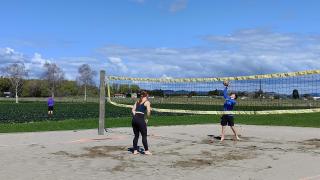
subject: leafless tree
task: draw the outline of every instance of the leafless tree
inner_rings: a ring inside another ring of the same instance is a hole
[[[88,100],[87,99],[87,86],[89,85],[93,85],[94,83],[93,79],[96,75],[97,73],[91,69],[90,65],[86,64],[82,64],[78,69],[79,77],[77,79],[81,86],[82,84],[84,87],[85,92],[84,93],[84,101]]]
[[[28,72],[25,67],[24,63],[14,63],[4,68],[4,72],[5,76],[9,78],[11,82],[15,92],[16,103],[18,103],[18,93],[22,88],[23,83],[23,79],[27,77],[28,76]]]
[[[64,74],[63,70],[54,63],[48,63],[48,62],[44,64],[45,71],[42,78],[48,81],[49,89],[50,93],[51,91],[51,96],[54,97],[54,94],[56,89],[59,85],[62,80],[64,80]]]

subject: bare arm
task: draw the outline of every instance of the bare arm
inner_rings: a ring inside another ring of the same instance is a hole
[[[136,113],[136,104],[137,104],[136,102],[133,106],[132,110],[132,114],[135,115]]]
[[[149,101],[147,101],[146,103],[145,101],[145,105],[147,109],[147,118],[150,118],[151,114],[151,105]]]

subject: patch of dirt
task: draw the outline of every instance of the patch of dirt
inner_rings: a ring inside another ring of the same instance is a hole
[[[174,167],[191,168],[191,167],[196,168],[200,168],[202,166],[211,166],[213,162],[212,160],[202,159],[196,159],[192,158],[187,160],[182,161],[178,161],[172,166]]]
[[[123,171],[128,167],[124,165],[126,164],[122,163],[121,164],[116,166],[111,169],[112,172],[121,172]]]
[[[202,151],[201,154],[205,156],[212,156],[212,152],[208,151]]]
[[[197,143],[204,144],[211,144],[215,141],[217,140],[211,139],[206,139],[208,138],[204,139],[201,141]]]
[[[190,135],[187,133],[176,133],[179,135]]]
[[[303,141],[302,140],[301,144],[309,146],[313,146],[315,148],[320,148],[320,139],[311,139]]]
[[[270,155],[272,154],[268,155],[268,157],[269,157],[273,160],[279,160],[279,158],[274,156],[275,155]]]
[[[110,158],[121,161],[120,162],[120,164],[115,166],[111,169],[111,172],[121,172],[125,171],[125,169],[129,167],[133,167],[132,165],[125,161],[125,156],[118,153],[120,152],[127,151],[127,147],[119,146],[94,146],[96,147],[84,148],[87,152],[82,154],[75,154],[69,153],[65,151],[59,151],[51,154],[65,156],[72,158]]]
[[[169,155],[180,156],[182,155],[178,152],[171,150],[169,151],[161,153],[164,155]]]
[[[41,146],[39,144],[30,144],[29,147],[34,147]]]
[[[252,151],[231,151],[223,153],[224,152],[213,153],[209,151],[202,151],[201,154],[198,154],[197,157],[191,157],[187,159],[176,161],[173,165],[173,167],[190,168],[200,168],[206,166],[219,165],[217,164],[221,165],[221,163],[225,163],[229,161],[236,161],[248,159],[251,159],[256,157],[256,153]]]
[[[248,137],[244,137],[238,136],[242,139],[239,141],[235,140],[235,137],[231,135],[226,135],[225,137],[225,141],[223,142],[231,142],[229,141],[236,142],[246,142],[251,141],[255,138]],[[197,143],[206,144],[210,144],[214,142],[220,142],[221,138],[220,136],[208,135],[209,138],[206,138],[199,142]]]
[[[84,154],[81,154],[80,157],[87,157],[91,158],[104,157],[108,157],[115,158],[116,155],[111,153],[122,151],[126,151],[127,149],[126,147],[120,146],[94,146],[96,147],[85,148],[88,152]],[[123,156],[119,156],[115,159],[123,158]]]
[[[253,158],[252,155],[248,154],[237,154],[229,153],[225,155],[224,156],[224,160],[233,160],[237,161],[240,160],[249,159]]]
[[[85,148],[85,149],[87,152],[83,154],[74,154],[63,151],[61,151],[51,154],[58,155],[62,155],[67,156],[73,158],[79,158],[84,157],[93,158],[110,157],[116,159],[123,159],[123,156],[121,156],[114,154],[114,152],[125,151],[126,151],[126,147],[120,146],[94,146],[96,147]]]
[[[35,147],[46,148],[44,145],[36,144],[31,144],[27,146],[31,147]]]
[[[283,142],[273,141],[262,141],[261,143],[269,144],[273,144],[280,145],[285,144]]]
[[[51,154],[55,155],[66,156],[73,158],[77,158],[78,156],[79,155],[72,154],[65,151],[59,151]]]

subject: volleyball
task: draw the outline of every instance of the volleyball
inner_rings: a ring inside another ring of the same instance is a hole
[[[223,84],[224,86],[228,86],[229,85],[229,81],[225,80],[224,79]]]

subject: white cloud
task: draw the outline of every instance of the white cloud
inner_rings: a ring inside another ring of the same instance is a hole
[[[175,77],[179,78],[186,77],[214,77],[248,75],[281,72],[298,71],[312,69],[320,69],[320,35],[314,34],[309,35],[303,34],[281,33],[260,29],[249,29],[234,32],[228,35],[209,35],[201,38],[209,44],[202,47],[178,48],[159,47],[153,48],[133,48],[119,45],[102,47],[98,51],[99,58],[93,57],[64,57],[52,59],[45,58],[39,53],[35,53],[31,56],[26,55],[8,47],[4,48],[0,48],[0,67],[16,62],[24,62],[30,70],[30,75],[38,78],[42,71],[43,64],[48,61],[56,63],[60,67],[64,69],[67,79],[75,79],[78,74],[78,67],[82,64],[87,63],[96,71],[104,69],[108,75],[143,77],[153,77],[160,78]]]
[[[126,65],[123,63],[121,58],[117,57],[108,57],[109,62],[110,64],[110,68],[111,68],[116,71],[123,73],[128,73],[129,69],[128,69],[127,65]]]
[[[47,62],[51,63],[55,63],[61,68],[62,68],[65,73],[65,78],[71,80],[75,80],[77,75],[78,75],[78,67],[83,64],[85,63],[90,64],[93,68],[94,69],[98,69],[102,68],[107,69],[105,68],[107,67],[102,65],[104,64],[94,58],[82,57],[73,57],[63,58],[51,59],[45,58],[39,53],[34,53],[33,56],[29,56],[25,54],[18,52],[11,48],[6,47],[8,48],[0,48],[0,68],[6,67],[10,64],[15,63],[22,62],[24,63],[26,68],[29,72],[29,78],[40,78],[43,73],[44,70],[43,65]]]
[[[25,64],[27,70],[28,68],[29,72],[29,78],[38,78],[42,75],[43,71],[43,65],[47,62],[51,63],[51,60],[43,58],[41,54],[39,53],[34,53],[34,55],[30,58],[26,59]]]
[[[31,63],[34,64],[38,64],[43,66],[46,62],[49,62],[50,64],[50,60],[42,58],[42,55],[39,53],[34,53],[34,55],[31,59]]]
[[[120,68],[108,71],[115,75],[128,76],[161,77],[165,75],[171,77],[199,77],[232,76],[270,73],[281,72],[296,71],[312,69],[320,69],[320,56],[319,49],[320,45],[319,36],[315,35],[308,35],[285,33],[279,33],[261,29],[247,29],[223,36],[206,36],[201,38],[209,43],[209,47],[183,48],[131,48],[123,46],[108,46],[98,50],[106,57],[118,57],[115,61],[121,61],[121,66],[125,66],[127,71],[119,71]]]
[[[3,52],[4,50],[5,54],[10,54],[8,55],[13,54],[15,53],[14,49],[10,48],[6,47],[8,48],[4,48]]]
[[[4,65],[8,63],[16,63],[23,62],[27,59],[26,58],[22,53],[17,52],[13,49],[9,47],[4,47],[6,48],[0,48],[0,64],[3,65]]]
[[[163,74],[161,78],[162,79],[174,79],[172,77],[168,76],[165,74]]]
[[[303,36],[295,34],[288,34],[278,33],[263,29],[245,29],[247,30],[242,30],[234,32],[234,33],[229,35],[223,36],[210,35],[203,37],[203,40],[213,43],[228,46],[237,46],[241,48],[248,48],[251,50],[255,49],[261,50],[265,49],[266,50],[283,50],[283,48],[288,48],[296,46],[308,39],[308,37]]]
[[[58,66],[62,68],[62,69],[65,73],[65,78],[69,80],[75,80],[78,75],[79,77],[78,68],[83,64],[89,64],[93,70],[97,71],[98,72],[100,70],[106,70],[107,68],[104,61],[101,61],[95,58],[91,57],[62,57],[54,60],[54,61]],[[98,82],[99,77],[97,75],[94,80],[96,82]]]
[[[121,58],[115,57],[109,57],[109,61],[114,64],[117,64],[122,63],[122,62]]]
[[[169,10],[169,11],[174,13],[182,10],[186,8],[187,6],[187,0],[174,0],[174,2],[170,5]]]

